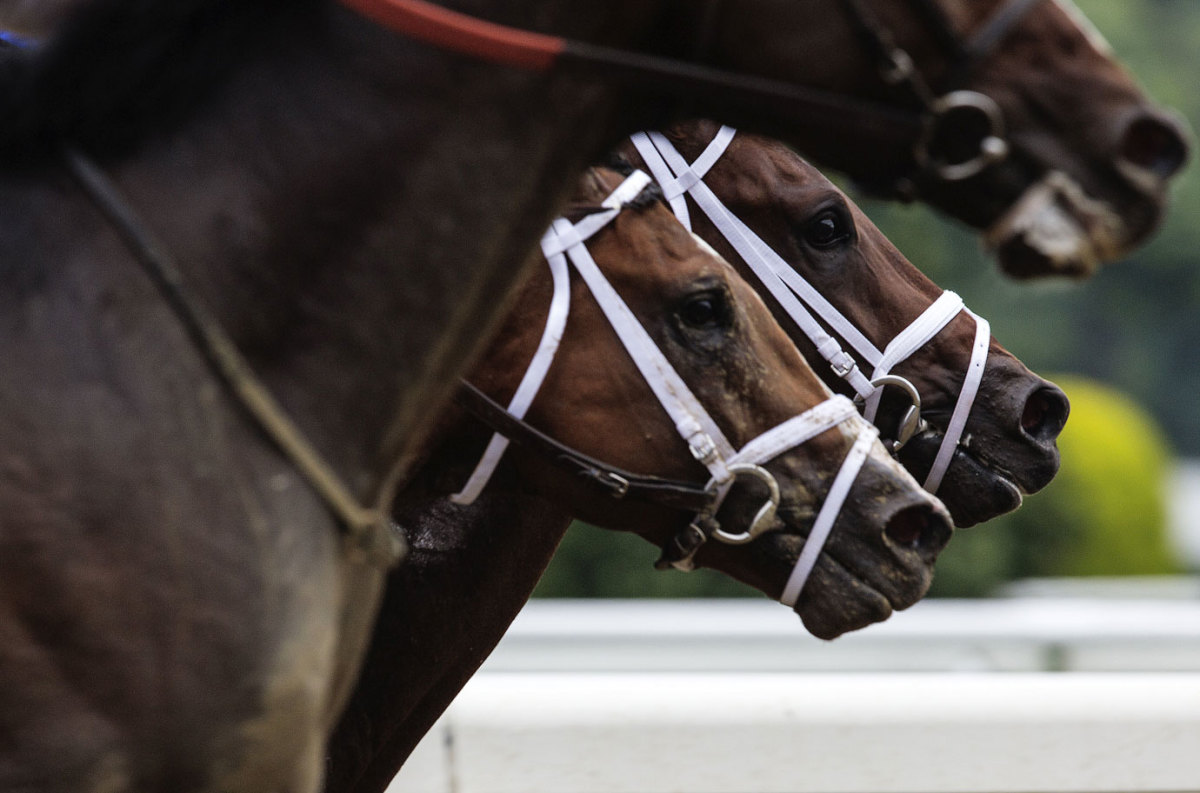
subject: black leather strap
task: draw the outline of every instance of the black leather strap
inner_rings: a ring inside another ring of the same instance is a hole
[[[473,385],[464,381],[456,395],[456,402],[494,431],[506,437],[512,442],[539,453],[559,467],[596,485],[614,498],[662,506],[686,512],[699,513],[712,506],[716,494],[697,484],[637,474],[604,463],[559,442],[513,415]]]

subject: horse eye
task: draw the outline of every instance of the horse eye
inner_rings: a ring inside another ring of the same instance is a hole
[[[695,329],[708,330],[716,329],[727,324],[730,313],[725,296],[719,292],[706,292],[691,297],[679,308],[678,315],[684,324]]]
[[[851,229],[847,220],[842,213],[832,209],[827,209],[805,224],[802,230],[803,238],[806,243],[818,249],[828,249],[843,243],[851,237]]]

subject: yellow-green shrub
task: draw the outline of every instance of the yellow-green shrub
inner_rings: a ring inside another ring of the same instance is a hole
[[[1101,383],[1071,376],[1053,378],[1071,400],[1071,415],[1059,441],[1063,461],[1058,476],[1044,491],[1026,498],[1024,506],[1012,514],[958,533],[939,561],[935,592],[944,595],[983,595],[1001,580],[1034,576],[1137,575],[1175,572],[1178,568],[1166,535],[1165,486],[1170,457],[1167,445],[1156,423],[1133,401]]]

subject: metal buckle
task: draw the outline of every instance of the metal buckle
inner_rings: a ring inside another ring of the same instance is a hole
[[[731,534],[718,527],[711,533],[714,538],[726,544],[739,545],[748,543],[767,530],[774,526],[776,514],[781,498],[778,483],[770,472],[758,465],[739,463],[728,466],[728,471],[736,477],[743,475],[754,477],[763,482],[768,487],[768,499],[758,511],[747,530],[738,534]]]
[[[897,438],[887,443],[892,455],[896,453],[917,434],[926,428],[927,424],[920,416],[921,400],[919,392],[911,382],[904,378],[896,375],[885,375],[871,381],[872,385],[879,389],[890,385],[901,388],[908,396],[911,402],[910,406],[901,419],[897,428]],[[861,395],[857,395],[854,400],[860,404],[864,401]]]
[[[1005,135],[1002,111],[990,97],[975,91],[954,91],[937,98],[932,104],[926,118],[923,131],[914,148],[914,158],[920,167],[931,170],[942,180],[950,182],[965,180],[979,173],[989,166],[1006,158],[1009,150]],[[973,113],[983,116],[988,126],[988,134],[981,138],[978,153],[973,157],[961,163],[940,162],[930,148],[941,125],[951,116],[965,112]]]
[[[589,479],[608,490],[611,496],[617,499],[623,498],[628,492],[631,482],[626,478],[614,472],[594,467],[589,467],[583,470],[579,471],[579,475]]]
[[[611,490],[613,498],[622,499],[628,492],[630,484],[628,479],[614,472],[602,472],[603,476],[599,481]]]
[[[843,351],[840,364],[831,360],[829,362],[833,372],[840,378],[845,378],[857,368],[857,363],[854,358]]]
[[[705,434],[700,434],[701,441],[698,446],[689,438],[689,448],[694,458],[698,461],[706,465],[712,462],[717,454],[717,450],[716,445],[712,438]]]

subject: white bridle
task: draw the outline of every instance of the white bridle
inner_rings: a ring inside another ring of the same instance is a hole
[[[947,290],[881,350],[720,201],[703,178],[723,155],[737,131],[724,125],[696,161],[689,164],[665,136],[655,132],[634,134],[631,140],[655,177],[679,221],[691,229],[687,198],[688,194],[751,269],[763,285],[811,341],[836,374],[845,380],[865,402],[864,415],[869,422],[875,420],[884,384],[905,384],[914,398],[914,409],[919,410],[919,397],[908,382],[888,376],[894,366],[905,360],[933,338],[962,311],[977,322],[971,358],[960,394],[940,446],[923,486],[932,494],[937,491],[961,439],[986,365],[990,335],[989,322],[966,309],[960,296]],[[857,360],[843,349],[840,342],[813,316],[813,311],[873,369],[869,379],[859,369]],[[917,414],[901,423],[915,429]]]
[[[582,278],[695,458],[707,467],[711,478],[706,486],[718,494],[708,516],[713,516],[738,475],[748,474],[765,482],[772,495],[747,530],[733,534],[717,528],[711,535],[722,542],[737,544],[749,542],[772,525],[779,500],[778,485],[762,464],[828,430],[846,424],[857,429],[857,437],[832,484],[780,601],[794,606],[878,432],[862,419],[852,401],[843,396],[834,396],[754,438],[736,451],[723,433],[600,270],[587,250],[586,241],[613,220],[652,180],[646,173],[635,171],[602,202],[603,211],[591,214],[576,224],[559,217],[543,237],[541,244],[553,279],[553,294],[545,328],[537,349],[507,409],[512,416],[523,420],[549,369],[566,325],[570,301],[570,265]],[[471,504],[490,480],[510,440],[495,433],[463,489],[449,498],[456,504]]]

